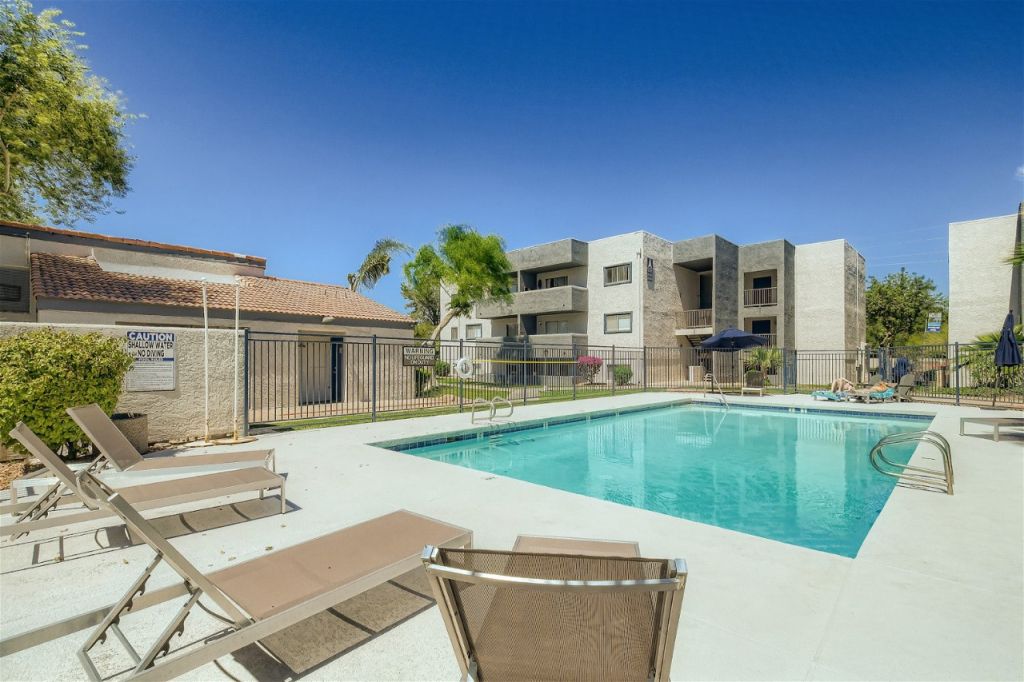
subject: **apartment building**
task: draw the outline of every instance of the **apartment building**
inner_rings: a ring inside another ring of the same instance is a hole
[[[1013,312],[1016,320],[1020,324],[1024,305],[1024,291],[1021,268],[1012,266],[1006,261],[1017,246],[1022,243],[1022,215],[1024,204],[1014,214],[950,223],[948,227],[949,271],[949,342],[970,343],[980,335],[1000,330],[1008,310]]]
[[[706,337],[731,326],[763,335],[771,346],[805,349],[855,349],[864,341],[864,258],[843,239],[796,246],[783,239],[739,246],[715,234],[673,242],[648,232],[639,231],[587,242],[567,239],[510,251],[512,303],[479,302],[472,316],[452,320],[442,333],[443,339],[528,340],[534,344],[696,347]],[[442,308],[447,304],[448,294],[442,290]]]

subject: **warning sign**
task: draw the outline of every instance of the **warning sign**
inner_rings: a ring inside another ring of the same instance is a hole
[[[126,380],[127,390],[136,392],[149,391],[167,391],[175,389],[175,334],[171,332],[135,330],[129,330],[127,334],[127,349],[134,361]]]

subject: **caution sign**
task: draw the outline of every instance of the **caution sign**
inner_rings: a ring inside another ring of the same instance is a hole
[[[126,390],[135,392],[156,391],[169,391],[175,389],[175,374],[176,370],[175,353],[175,334],[171,332],[136,330],[129,330],[127,334],[127,350],[133,358],[133,365],[126,378]]]

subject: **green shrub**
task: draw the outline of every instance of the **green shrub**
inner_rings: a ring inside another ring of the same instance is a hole
[[[450,372],[450,364],[446,361],[442,359],[438,359],[435,363],[434,367],[434,371],[435,377],[444,377],[449,376]]]
[[[633,376],[633,371],[629,365],[615,365],[612,369],[614,384],[620,386],[625,385],[629,383]]]
[[[425,397],[431,383],[432,379],[430,368],[426,367],[415,367],[415,396],[418,398]]]
[[[84,435],[65,412],[66,408],[95,402],[108,414],[113,412],[120,394],[124,378],[133,363],[131,357],[125,350],[123,340],[92,333],[82,335],[47,328],[0,339],[0,442],[19,451],[20,447],[8,434],[18,421],[23,421],[53,450],[58,451],[63,447],[67,454],[76,454]]]

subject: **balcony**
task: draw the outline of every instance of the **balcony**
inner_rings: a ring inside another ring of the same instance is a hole
[[[587,288],[575,286],[564,286],[550,288],[519,292],[514,294],[512,303],[508,305],[493,301],[483,301],[477,304],[476,315],[482,319],[491,319],[519,315],[531,315],[566,312],[587,312]]]
[[[682,330],[709,329],[712,327],[712,308],[687,310],[676,317],[676,330]]]
[[[767,343],[765,344],[769,347],[776,347],[777,343],[777,334],[773,333],[768,334],[756,334],[765,339]]]
[[[759,307],[772,306],[777,304],[777,287],[768,287],[770,288],[748,289],[743,290],[743,303],[744,307]]]

